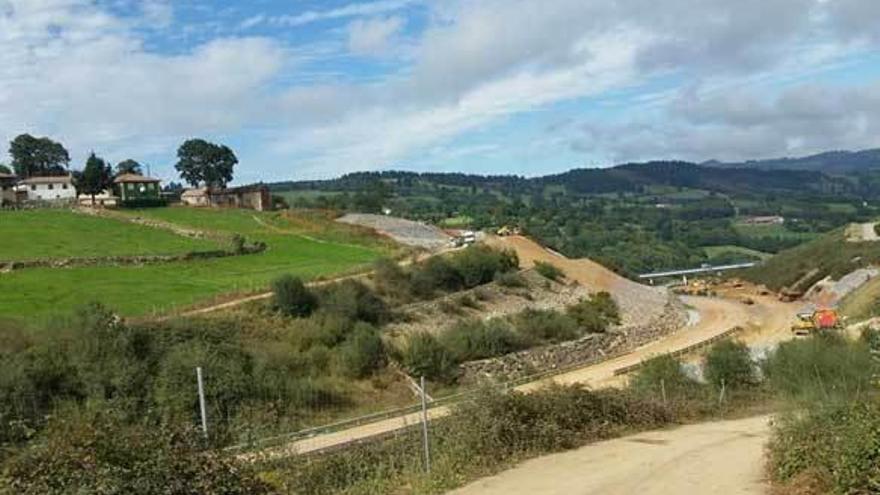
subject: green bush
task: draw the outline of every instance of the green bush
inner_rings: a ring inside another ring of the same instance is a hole
[[[581,328],[576,320],[570,316],[553,310],[539,310],[527,309],[515,317],[514,324],[518,332],[531,342],[536,343],[550,342],[555,343],[577,339],[582,335]]]
[[[328,285],[320,289],[319,298],[322,313],[333,315],[352,321],[361,321],[376,325],[380,325],[390,320],[391,314],[387,304],[368,287],[361,282],[353,280],[346,280],[341,282]]]
[[[39,441],[33,443],[5,463],[6,488],[0,477],[0,493],[14,493],[24,495],[44,495],[82,493],[149,495],[160,493],[266,494],[271,492],[269,487],[257,479],[250,466],[237,462],[223,451],[206,448],[200,434],[192,429],[171,424],[130,423],[112,410],[115,405],[109,404],[100,410],[83,413],[70,412],[52,419]]]
[[[605,332],[610,325],[616,324],[620,324],[620,319],[618,306],[609,293],[605,292],[600,292],[590,296],[588,299],[583,299],[578,303],[567,308],[568,315],[577,321],[578,325],[587,333],[600,333]]]
[[[273,305],[275,309],[285,316],[296,317],[306,317],[310,315],[317,309],[318,301],[314,294],[305,286],[301,279],[289,275],[285,275],[273,281],[271,285],[273,294]]]
[[[369,324],[358,323],[351,334],[340,348],[338,354],[338,359],[344,374],[356,378],[362,378],[369,375],[383,366],[386,360],[385,348],[377,329]]]
[[[402,363],[410,375],[417,378],[423,376],[429,379],[448,382],[454,380],[457,373],[457,364],[453,355],[432,335],[425,332],[410,335],[401,353]]]
[[[773,389],[787,398],[808,403],[849,402],[863,395],[872,388],[871,379],[876,368],[867,345],[863,342],[851,342],[839,336],[831,334],[821,334],[810,337],[782,343],[769,357],[765,365],[765,373]]]
[[[718,388],[723,387],[733,389],[749,387],[757,383],[755,364],[753,363],[748,346],[742,343],[729,340],[725,340],[714,345],[706,355],[704,365],[704,374],[708,382]]]
[[[412,274],[412,288],[414,295],[419,298],[425,299],[433,297],[437,291],[441,291],[450,292],[462,290],[465,286],[462,276],[453,264],[447,258],[440,256],[436,256],[429,259],[415,268]]]
[[[631,388],[638,393],[662,400],[664,393],[667,400],[675,400],[688,398],[699,388],[699,384],[684,373],[681,361],[669,355],[662,355],[646,361],[634,374],[630,382]]]
[[[782,485],[791,484],[797,485],[805,478],[812,478],[817,493],[863,494],[880,492],[880,405],[875,398],[868,401],[855,401],[828,406],[819,404],[801,413],[786,415],[776,422],[768,451],[770,473],[773,480]]]
[[[499,251],[483,245],[476,245],[467,248],[451,257],[451,263],[460,275],[465,287],[470,288],[491,282],[497,274],[509,272],[519,267],[519,262],[514,251]]]
[[[550,280],[557,281],[565,276],[564,272],[559,268],[552,264],[547,262],[537,261],[534,267],[537,273]]]
[[[504,320],[494,319],[487,322],[476,320],[462,322],[443,332],[440,338],[440,342],[458,362],[463,362],[499,356],[523,349],[526,345],[523,341]]]
[[[404,269],[396,262],[388,258],[381,258],[373,264],[373,279],[376,289],[379,294],[403,301],[409,300],[412,291],[412,283],[410,277]]]
[[[508,272],[506,273],[498,274],[495,279],[496,283],[502,287],[513,288],[521,288],[528,287],[528,283],[524,277],[520,273],[514,272]]]

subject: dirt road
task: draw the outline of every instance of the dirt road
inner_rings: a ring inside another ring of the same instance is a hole
[[[875,222],[868,222],[870,223],[852,224],[847,228],[847,241],[852,242],[872,242],[880,240],[880,235],[878,235],[875,229]]]
[[[659,495],[698,494],[744,494],[755,495],[769,493],[763,478],[763,447],[769,435],[769,417],[763,416],[738,420],[689,425],[667,430],[648,432],[589,445],[573,451],[533,459],[498,475],[480,480],[450,494],[455,495],[579,495],[595,494],[610,495],[621,494]]]
[[[770,297],[754,297],[755,305],[746,305],[735,300],[703,297],[687,297],[682,299],[699,314],[699,320],[675,332],[624,355],[600,363],[520,386],[516,390],[527,391],[555,382],[564,384],[583,383],[595,388],[625,385],[626,375],[615,375],[616,370],[633,365],[657,355],[674,352],[708,340],[738,325],[747,329],[739,336],[749,344],[778,341],[790,337],[788,329],[797,309],[797,305],[782,303]],[[572,260],[550,252],[528,239],[522,237],[492,238],[491,243],[516,250],[524,267],[532,266],[535,261],[551,261],[565,271],[568,277],[598,290],[609,290],[617,298],[623,293],[636,298],[646,298],[650,303],[659,293],[661,301],[665,303],[665,295],[655,289],[632,282],[589,260]],[[282,456],[320,451],[340,446],[392,432],[419,422],[418,413],[383,420],[292,442],[264,453],[273,456]],[[449,415],[449,408],[439,407],[430,410],[431,419]]]

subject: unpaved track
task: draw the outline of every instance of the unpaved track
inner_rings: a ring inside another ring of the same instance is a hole
[[[763,447],[769,435],[769,416],[689,425],[672,429],[648,432],[593,444],[575,450],[531,460],[498,475],[480,480],[451,493],[451,495],[623,495],[740,494],[755,495],[769,493],[763,474]]]
[[[790,336],[788,328],[796,312],[797,305],[781,303],[769,297],[756,297],[754,305],[749,306],[737,301],[715,298],[700,297],[682,299],[700,313],[698,322],[619,357],[597,364],[517,387],[521,391],[530,391],[553,382],[565,384],[582,383],[595,388],[625,385],[626,376],[615,376],[615,371],[661,354],[673,352],[708,340],[735,326],[742,326],[748,329],[741,337],[751,344],[765,339],[780,340]],[[492,244],[515,248],[524,267],[532,266],[536,260],[551,260],[566,271],[566,275],[585,285],[615,292],[621,286],[633,293],[646,290],[655,295],[655,290],[632,282],[589,260],[571,260],[549,252],[530,240],[520,237],[491,239]],[[270,456],[282,456],[327,450],[395,431],[419,423],[419,414],[410,414],[293,442],[264,453]],[[429,410],[431,420],[450,414],[447,406]]]

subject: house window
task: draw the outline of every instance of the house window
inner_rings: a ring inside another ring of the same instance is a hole
[[[49,190],[53,190],[54,188],[54,184],[48,184],[48,188]]]
[[[68,188],[68,184],[62,184],[62,189],[67,190]]]
[[[36,191],[37,190],[37,186],[35,185],[31,185],[31,189],[32,191]]]

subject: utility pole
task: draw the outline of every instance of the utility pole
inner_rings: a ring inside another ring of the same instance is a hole
[[[204,389],[202,369],[201,367],[197,367],[196,369],[198,389],[199,400],[201,420],[201,426],[203,434],[206,439],[208,438],[208,433],[206,411],[206,407]]]
[[[431,468],[430,463],[430,450],[428,430],[428,424],[427,403],[425,386],[425,377],[422,375],[420,384],[421,392],[422,418],[422,431],[424,451],[425,467],[427,473],[430,473]]]

